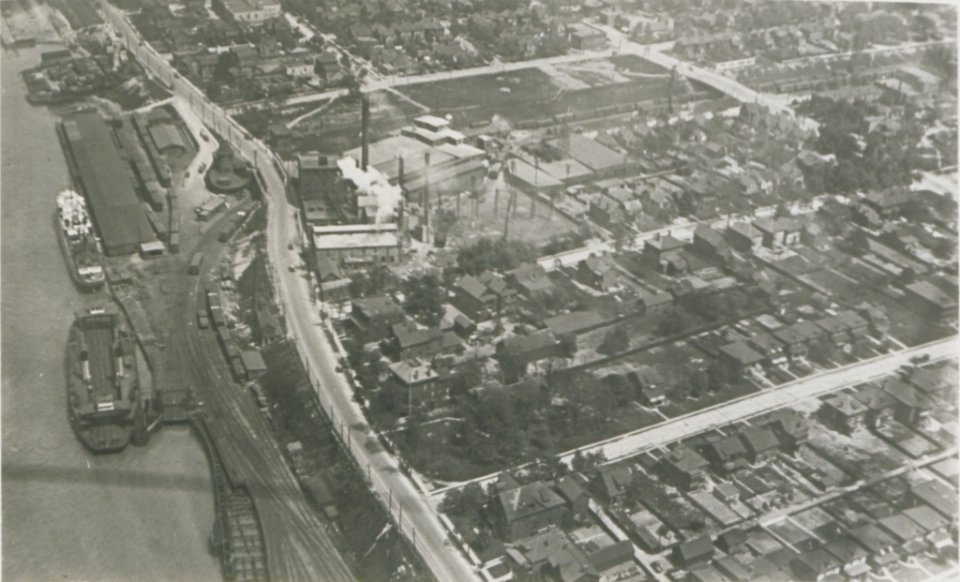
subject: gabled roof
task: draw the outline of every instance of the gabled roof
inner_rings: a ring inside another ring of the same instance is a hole
[[[606,495],[611,498],[618,496],[626,492],[633,480],[633,473],[628,466],[620,465],[603,466],[598,471],[601,484]]]
[[[742,441],[735,435],[730,435],[717,442],[712,444],[713,449],[721,461],[725,461],[746,455],[747,451]]]
[[[866,525],[851,529],[848,534],[858,543],[872,553],[878,553],[898,544],[898,542],[878,526],[871,523]]]
[[[879,519],[878,524],[895,538],[905,542],[924,536],[927,533],[925,529],[903,513],[900,513]]]
[[[824,404],[845,416],[854,416],[864,414],[869,409],[864,404],[849,394],[842,393],[829,396],[823,400]]]
[[[687,563],[704,559],[713,555],[714,551],[713,544],[709,536],[704,535],[677,546],[677,551],[684,562]]]
[[[540,480],[532,483],[498,493],[498,499],[508,523],[518,520],[530,515],[564,505],[564,500]]]
[[[552,331],[548,330],[542,330],[526,335],[514,335],[502,341],[503,351],[512,354],[522,354],[538,350],[558,343]]]
[[[585,494],[585,491],[577,478],[578,475],[568,475],[558,480],[556,487],[557,492],[570,503],[574,502]]]
[[[792,566],[806,567],[818,574],[822,574],[840,566],[840,562],[830,553],[825,548],[821,547],[805,552],[791,562]]]
[[[664,461],[670,463],[678,469],[685,472],[691,473],[700,471],[707,465],[707,461],[695,451],[685,445],[680,445],[664,458]]]
[[[746,445],[747,449],[755,453],[759,453],[778,448],[779,443],[772,431],[767,428],[762,428],[752,427],[743,431],[740,435]]]

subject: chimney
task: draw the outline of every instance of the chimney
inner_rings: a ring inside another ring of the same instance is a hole
[[[361,168],[365,173],[367,170],[369,158],[368,146],[369,138],[368,134],[369,130],[369,97],[363,94],[362,98],[361,121],[361,137],[362,141],[361,150]]]

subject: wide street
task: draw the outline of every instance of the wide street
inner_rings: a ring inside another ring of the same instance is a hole
[[[934,361],[957,356],[957,336],[923,345],[893,352],[834,369],[828,370],[753,394],[661,422],[655,425],[600,441],[562,453],[559,458],[569,465],[576,453],[601,453],[610,461],[629,457],[657,447],[676,442],[710,429],[755,416],[889,375],[910,362],[912,358],[926,354]],[[437,497],[452,489],[474,482],[485,486],[496,479],[498,474],[492,474],[433,490],[431,496]]]
[[[469,562],[453,547],[447,545],[447,533],[429,504],[399,467],[397,460],[381,448],[375,434],[368,426],[362,410],[352,399],[352,389],[344,376],[336,371],[337,357],[325,334],[318,307],[313,300],[309,281],[299,272],[289,272],[288,266],[300,266],[298,252],[287,250],[288,243],[297,241],[295,207],[287,201],[285,184],[275,164],[272,152],[261,142],[249,138],[244,130],[220,108],[208,102],[201,91],[173,71],[171,65],[147,44],[143,43],[126,17],[116,8],[101,0],[100,5],[112,26],[126,41],[128,46],[151,72],[169,85],[176,94],[189,104],[197,116],[215,129],[259,169],[269,201],[267,244],[273,279],[290,332],[295,339],[321,403],[335,424],[343,427],[349,451],[361,469],[366,471],[373,491],[388,507],[406,537],[411,540],[438,580],[465,581],[479,579]]]

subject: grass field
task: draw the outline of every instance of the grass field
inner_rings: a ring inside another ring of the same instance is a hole
[[[455,124],[468,124],[480,121],[488,121],[496,114],[512,121],[539,119],[570,112],[587,112],[601,107],[654,99],[666,99],[670,81],[665,77],[635,78],[625,82],[611,83],[578,90],[562,90],[547,73],[538,69],[527,69],[508,73],[484,75],[469,78],[410,85],[400,89],[403,93],[431,108],[436,113],[454,115]],[[659,74],[664,72],[662,68],[638,70],[644,66],[627,59],[626,71]],[[675,91],[676,96],[688,94],[693,90],[686,82],[677,81]]]

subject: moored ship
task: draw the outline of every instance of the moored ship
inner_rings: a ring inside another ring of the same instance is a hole
[[[92,290],[102,285],[106,279],[102,261],[102,254],[83,196],[72,190],[65,190],[58,195],[57,202],[58,211],[56,216],[58,236],[72,277],[81,288]]]
[[[133,337],[127,330],[119,313],[101,307],[78,313],[70,329],[67,350],[67,383],[68,413],[73,430],[80,441],[95,454],[121,451],[131,440],[135,427],[134,419],[137,413],[139,383],[138,356]]]

